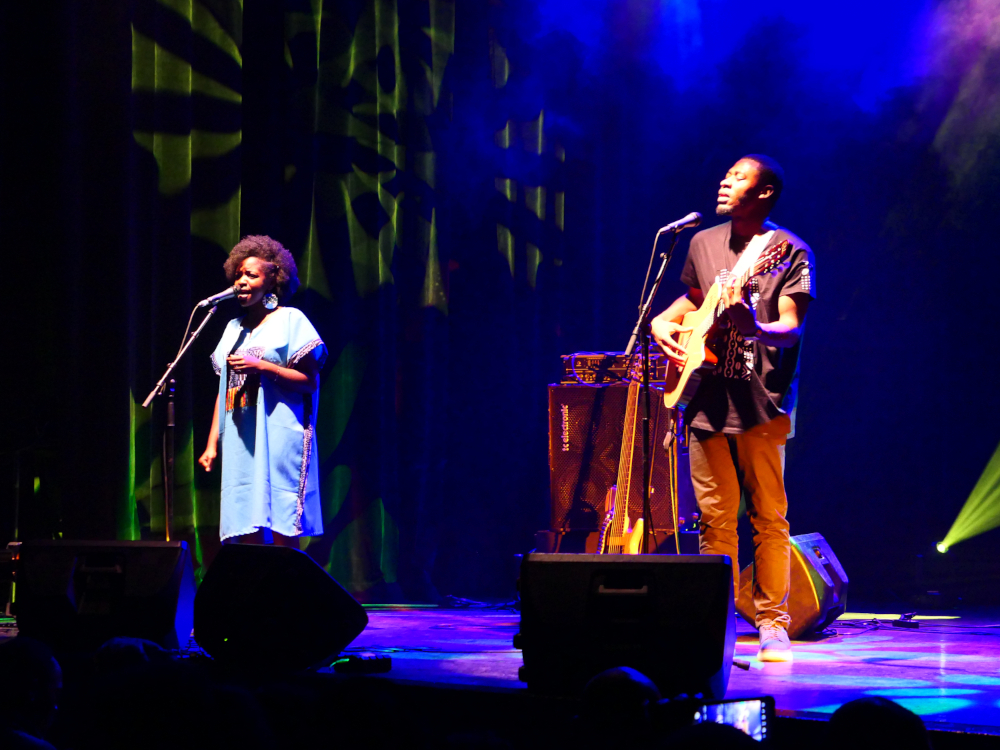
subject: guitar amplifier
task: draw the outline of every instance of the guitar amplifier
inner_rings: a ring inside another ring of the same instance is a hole
[[[595,538],[603,516],[606,492],[617,480],[629,386],[623,384],[600,386],[559,384],[549,386],[549,455],[551,502],[550,532]],[[650,430],[651,436],[651,511],[656,532],[673,532],[674,522],[670,499],[670,477],[668,457],[662,445],[667,429],[667,412],[659,392],[653,392],[651,400]],[[686,448],[682,446],[678,453],[677,469],[678,489],[678,515],[689,522],[696,506],[689,473]],[[633,457],[634,467],[628,498],[631,519],[635,519],[642,510],[642,473],[641,404],[636,424],[637,435]],[[672,540],[666,550],[675,549]]]

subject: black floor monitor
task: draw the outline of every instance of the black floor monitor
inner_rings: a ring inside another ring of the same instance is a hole
[[[725,696],[735,645],[735,617],[731,561],[728,556],[704,555],[652,555],[545,554],[531,553],[523,559],[520,582],[521,624],[517,642],[523,653],[522,678],[534,692],[578,695],[588,680],[608,668],[628,666],[652,678],[665,698],[681,694],[701,694],[707,699],[721,699]]]

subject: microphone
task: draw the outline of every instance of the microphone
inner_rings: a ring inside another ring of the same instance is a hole
[[[696,227],[701,223],[702,215],[698,212],[692,212],[681,219],[665,226],[658,230],[658,234],[677,232],[690,227]]]
[[[231,287],[226,290],[202,300],[197,305],[198,308],[213,306],[219,302],[236,297],[237,293],[234,287]]]

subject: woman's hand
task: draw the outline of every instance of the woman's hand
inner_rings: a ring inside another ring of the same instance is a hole
[[[270,363],[248,354],[241,355],[232,355],[226,358],[229,365],[235,372],[244,373],[262,373],[269,368]]]
[[[217,448],[209,446],[197,461],[205,470],[207,472],[211,471],[212,467],[217,456]]]
[[[284,389],[302,393],[314,393],[318,387],[318,364],[313,357],[305,357],[293,367],[282,367],[272,362],[244,354],[227,356],[227,361],[234,372],[243,373],[257,373],[264,375],[266,379]]]

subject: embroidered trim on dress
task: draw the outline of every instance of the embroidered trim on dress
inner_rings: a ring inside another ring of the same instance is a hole
[[[325,345],[321,339],[317,338],[312,340],[302,347],[289,358],[287,367],[292,368],[308,354],[318,347],[323,346],[324,352],[317,363],[322,367],[326,359]]]
[[[308,472],[312,448],[314,428],[312,422],[312,408],[313,404],[312,395],[304,395],[304,421],[302,458],[297,496],[294,528],[298,534],[302,535],[302,516],[304,512],[304,498],[308,476]]]
[[[311,425],[304,430],[303,439],[303,456],[300,470],[300,474],[296,508],[296,514],[294,527],[298,535],[302,533],[302,516],[304,512],[304,498],[308,474],[308,469],[311,452],[313,432]]]
[[[215,374],[221,376],[222,369],[220,364],[218,362],[214,352],[210,356],[211,361]]]

